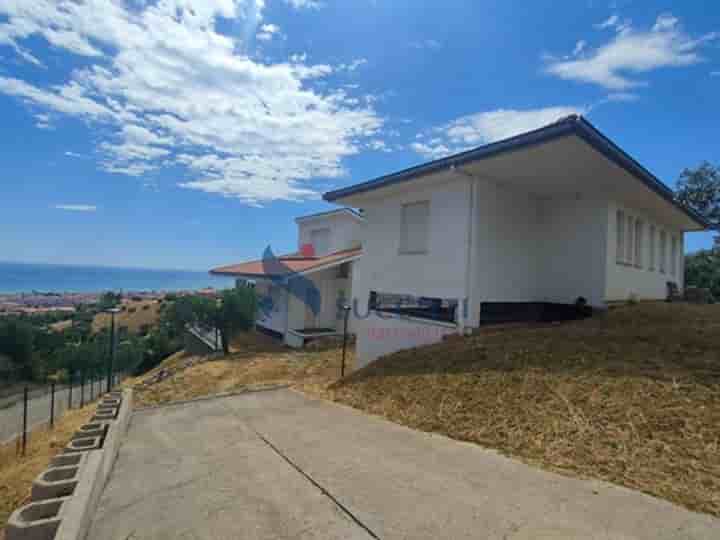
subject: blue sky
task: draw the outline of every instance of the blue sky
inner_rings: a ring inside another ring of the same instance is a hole
[[[434,158],[538,127],[572,112],[579,112],[669,185],[683,169],[707,160],[718,164],[717,128],[720,87],[720,6],[709,2],[569,1],[552,2],[364,0],[158,0],[0,0],[0,135],[3,152],[3,180],[0,186],[0,260],[200,269],[256,257],[268,243],[280,252],[296,248],[295,216],[329,208],[318,197],[324,191],[358,182]],[[711,245],[710,234],[694,234],[687,239],[690,250]]]

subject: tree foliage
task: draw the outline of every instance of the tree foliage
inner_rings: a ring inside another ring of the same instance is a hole
[[[716,248],[708,250],[702,250],[686,256],[685,263],[685,281],[687,286],[693,286],[709,289],[715,299],[720,299],[720,249]]]
[[[698,213],[709,221],[716,230],[720,230],[720,169],[704,161],[700,166],[694,169],[684,169],[677,182],[676,195],[677,200]],[[715,237],[716,245],[720,241],[720,237]]]
[[[257,297],[254,289],[242,287],[223,291],[220,304],[217,309],[216,322],[217,328],[219,328],[222,340],[223,351],[227,354],[229,351],[229,346],[230,340],[235,333],[239,331],[252,329],[255,323],[257,310]]]

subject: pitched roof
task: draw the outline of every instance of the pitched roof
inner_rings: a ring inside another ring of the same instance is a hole
[[[294,219],[297,222],[318,218],[325,217],[337,214],[347,214],[361,221],[364,221],[364,217],[361,213],[354,209],[346,207],[337,209],[311,214],[300,216]]]
[[[320,257],[307,257],[296,253],[263,260],[258,260],[211,269],[210,274],[229,276],[248,277],[283,277],[294,274],[302,274],[319,268],[336,266],[355,258],[362,254],[362,248],[356,248],[336,252]]]
[[[694,221],[704,228],[712,227],[707,220],[696,212],[680,203],[675,199],[673,191],[603,134],[581,115],[570,115],[550,125],[474,149],[377,178],[369,181],[326,193],[322,197],[327,201],[332,202],[353,195],[408,181],[455,166],[459,166],[489,158],[507,152],[516,151],[570,135],[578,136],[599,152],[642,182],[657,194],[681,210]]]

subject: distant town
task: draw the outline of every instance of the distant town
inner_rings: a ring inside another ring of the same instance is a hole
[[[33,291],[25,293],[0,293],[0,316],[28,314],[36,314],[56,312],[75,313],[80,306],[87,306],[98,304],[104,292],[66,292],[62,293]],[[122,297],[131,298],[138,301],[162,300],[169,294],[180,296],[191,294],[199,294],[205,296],[214,296],[218,293],[213,287],[196,291],[187,290],[179,291],[122,291]]]

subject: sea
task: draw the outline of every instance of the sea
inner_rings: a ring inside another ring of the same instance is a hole
[[[197,290],[209,287],[220,289],[230,288],[235,284],[232,278],[211,275],[207,272],[180,270],[166,270],[110,267],[40,264],[8,262],[0,262],[0,294],[31,292],[51,292],[56,293],[116,291],[168,291]]]

